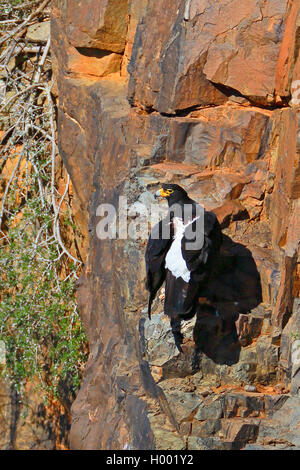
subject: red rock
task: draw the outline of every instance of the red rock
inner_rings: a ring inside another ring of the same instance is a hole
[[[184,20],[185,4],[179,1],[165,2],[158,0],[149,5],[144,21],[139,25],[130,66],[131,78],[129,92],[132,103],[137,106],[156,109],[160,112],[171,113],[194,106],[200,106],[226,102],[229,91],[244,95],[254,102],[265,105],[278,103],[276,95],[288,97],[290,92],[287,78],[294,65],[290,51],[296,48],[295,34],[298,0],[290,7],[288,0],[268,0],[264,2],[253,0],[235,0],[229,3],[223,0],[214,5],[207,0],[195,0],[191,2],[187,20]],[[158,27],[153,31],[151,24],[153,17],[157,17]]]
[[[222,228],[228,227],[231,222],[235,220],[243,220],[249,218],[246,209],[237,201],[233,200],[225,202],[221,207],[214,209],[214,214],[215,213]]]
[[[244,445],[249,442],[255,442],[258,433],[260,421],[253,419],[242,419],[237,418],[231,419],[223,420],[221,432],[223,437],[225,441],[241,441]]]
[[[129,69],[131,76],[131,80],[129,88],[129,96],[133,103],[148,108],[154,108],[161,112],[172,113],[178,110],[201,104],[220,104],[226,101],[226,96],[210,83],[205,77],[203,69],[207,52],[204,44],[199,51],[199,46],[203,40],[203,35],[197,33],[199,28],[193,29],[192,22],[185,22],[183,18],[185,4],[179,0],[158,0],[150,3],[143,22],[138,28]],[[154,18],[156,18],[156,28],[152,28]]]
[[[144,15],[146,11],[146,8],[148,4],[148,0],[130,0],[128,6],[128,15],[129,21],[127,34],[126,39],[126,44],[124,52],[124,56],[122,66],[122,70],[121,74],[124,76],[128,75],[127,68],[132,52],[134,41],[136,29],[138,25],[139,21]]]
[[[297,35],[298,34],[297,29],[299,26],[299,10],[300,4],[299,0],[297,0],[288,3],[286,11],[285,22],[285,31],[283,40],[281,46],[276,73],[276,82],[275,89],[277,94],[281,96],[286,96],[289,94],[291,85],[290,80],[290,74],[294,71],[299,52],[298,48]]]
[[[299,161],[297,143],[298,122],[297,109],[272,109],[286,105],[292,78],[298,67],[296,33],[296,1],[287,9],[287,0],[212,2],[205,0],[192,0],[189,12],[185,10],[186,4],[178,0],[120,2],[104,0],[96,4],[91,0],[87,4],[69,2],[65,10],[59,1],[54,2],[52,26],[52,52],[58,88],[58,118],[59,148],[80,201],[81,219],[90,231],[88,254],[85,270],[78,287],[78,302],[81,316],[89,338],[90,355],[81,389],[73,406],[72,449],[153,449],[161,442],[174,449],[182,444],[168,387],[160,387],[154,382],[161,380],[161,369],[151,369],[141,314],[147,303],[147,295],[144,285],[144,259],[145,241],[119,240],[99,240],[95,234],[97,206],[103,202],[117,205],[119,196],[126,196],[132,203],[165,180],[180,183],[195,199],[216,212],[228,239],[242,250],[240,256],[226,256],[238,263],[239,285],[226,285],[224,278],[217,287],[225,296],[233,291],[248,300],[249,294],[257,304],[257,279],[260,278],[264,308],[269,313],[261,335],[261,319],[241,316],[237,323],[242,337],[249,346],[242,349],[244,359],[232,365],[216,363],[208,356],[203,357],[207,381],[240,384],[245,378],[270,384],[277,380],[280,335],[286,322],[283,339],[284,363],[287,367],[290,344],[287,338],[298,314],[289,311],[298,284],[299,272],[297,268],[298,232]],[[247,414],[263,412],[264,400],[242,395],[234,398],[233,412],[243,416],[240,428],[227,428],[226,439],[238,439],[254,430],[243,420]],[[179,400],[182,388],[183,362],[173,357],[169,369],[177,381]],[[277,329],[277,346],[272,344],[268,321]],[[129,89],[125,68],[132,50]],[[222,331],[221,320],[214,330],[218,341]],[[228,301],[226,313],[232,314],[233,304]],[[242,256],[252,261],[249,270]],[[227,278],[235,271],[231,263]],[[210,351],[214,354],[216,346],[212,341]],[[192,345],[192,340],[184,346],[187,351]],[[215,439],[210,445],[222,445]],[[203,329],[209,323],[204,318]],[[134,106],[130,107],[126,94]],[[229,392],[223,392],[227,401]]]
[[[60,10],[63,12],[66,27],[66,33],[71,45],[77,48],[90,48],[120,53],[124,51],[126,38],[127,24],[128,0],[102,0],[100,3],[93,0],[85,0],[84,5],[78,5],[77,0],[69,0],[65,8]]]

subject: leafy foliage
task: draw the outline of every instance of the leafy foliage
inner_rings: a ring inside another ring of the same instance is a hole
[[[21,2],[16,0],[3,2],[0,14],[1,30],[6,25],[6,34],[18,27],[18,46],[12,35],[0,48],[0,84],[4,99],[0,103],[0,192],[2,200],[0,204],[0,340],[4,341],[6,350],[6,364],[3,373],[19,393],[24,393],[26,382],[37,377],[46,399],[55,396],[59,398],[63,383],[68,388],[67,393],[73,393],[79,386],[83,368],[87,358],[87,342],[83,326],[78,315],[74,292],[74,285],[81,268],[80,256],[73,241],[79,234],[72,218],[71,202],[72,196],[69,190],[69,178],[62,166],[56,147],[55,103],[51,91],[51,60],[49,54],[49,42],[31,47],[22,33],[22,21],[26,21],[26,16],[32,13],[31,7],[41,5],[39,1]],[[24,53],[25,45],[29,51]]]

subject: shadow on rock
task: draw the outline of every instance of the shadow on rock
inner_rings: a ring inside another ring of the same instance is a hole
[[[250,250],[240,243],[236,243],[223,233],[223,241],[219,257],[206,288],[201,293],[204,299],[200,301],[193,335],[195,344],[194,364],[193,368],[198,369],[197,365],[203,353],[218,364],[232,365],[238,362],[241,348],[236,327],[236,322],[240,314],[248,314],[262,302],[262,293],[260,276]]]

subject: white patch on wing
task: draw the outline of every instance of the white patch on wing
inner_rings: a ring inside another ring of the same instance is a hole
[[[170,270],[175,278],[181,277],[185,282],[189,282],[190,278],[190,272],[187,267],[186,263],[182,255],[181,244],[184,233],[186,227],[194,222],[199,217],[197,217],[190,222],[184,226],[182,219],[176,217],[173,219],[174,229],[174,240],[166,256],[165,263],[165,267]]]

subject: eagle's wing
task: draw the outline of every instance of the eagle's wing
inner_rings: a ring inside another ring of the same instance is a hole
[[[151,233],[147,244],[145,256],[146,266],[146,272],[147,276],[146,287],[149,292],[148,315],[151,319],[151,307],[157,293],[164,281],[166,276],[165,265],[165,258],[171,244],[173,235],[173,228],[171,223],[170,225],[170,219],[165,218],[155,225]]]
[[[194,221],[191,225],[186,228],[185,233],[182,239],[182,255],[186,262],[187,267],[191,273],[194,273],[194,278],[200,280],[204,279],[211,269],[214,261],[219,252],[222,241],[222,235],[220,226],[215,214],[212,212],[204,211],[204,223],[197,225],[197,221]],[[189,246],[189,244],[196,242],[197,234],[197,230],[204,230],[203,237],[203,244],[195,243],[194,247]]]

